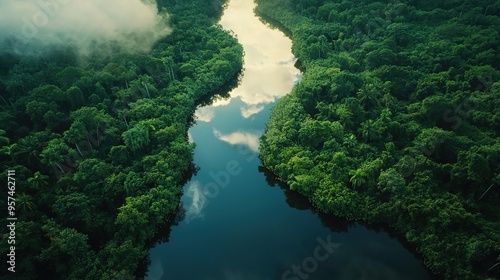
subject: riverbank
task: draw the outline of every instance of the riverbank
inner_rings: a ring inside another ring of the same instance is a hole
[[[150,250],[151,263],[146,280],[169,279],[286,279],[294,265],[302,265],[323,241],[335,244],[336,249],[327,251],[328,256],[312,270],[306,266],[307,274],[316,279],[357,279],[368,275],[375,280],[393,280],[406,279],[417,280],[430,279],[421,262],[385,231],[325,215],[318,214],[302,195],[288,189],[276,186],[276,179],[263,169],[258,158],[258,138],[264,131],[270,109],[278,98],[283,98],[301,78],[300,72],[294,68],[295,60],[291,52],[291,41],[280,32],[263,24],[253,12],[254,3],[250,0],[236,0],[230,2],[220,22],[224,29],[232,30],[244,48],[244,71],[239,86],[231,91],[229,98],[217,100],[212,104],[199,108],[196,113],[196,122],[189,130],[190,139],[195,143],[194,162],[199,169],[196,175],[184,187],[181,211],[183,217],[169,232],[168,242],[158,244]]]
[[[499,185],[498,131],[497,124],[498,114],[495,109],[499,101],[498,70],[488,65],[498,65],[499,56],[481,56],[474,53],[492,52],[498,47],[481,43],[498,37],[496,16],[483,6],[484,14],[473,15],[474,2],[463,3],[461,9],[470,11],[468,16],[482,20],[481,24],[468,22],[450,23],[434,16],[432,9],[441,9],[438,3],[431,7],[411,6],[401,3],[364,3],[358,7],[345,3],[329,3],[318,1],[305,5],[301,2],[294,5],[288,1],[258,1],[257,12],[280,22],[292,33],[294,53],[305,66],[304,78],[287,97],[281,99],[273,109],[266,133],[261,139],[261,157],[265,165],[291,187],[309,197],[320,210],[351,219],[391,225],[416,247],[431,270],[449,279],[493,279],[500,272],[487,270],[500,260],[498,212],[498,192],[491,192],[487,187]],[[474,40],[456,42],[458,38],[487,33],[492,36],[476,36]],[[476,52],[449,53],[451,49],[459,50],[461,44]],[[444,31],[459,27],[464,34],[460,35]],[[458,7],[450,10],[447,19],[459,14]]]
[[[15,276],[5,269],[0,274],[8,278],[23,279],[135,279],[145,276],[142,266],[153,239],[165,237],[157,232],[173,220],[178,209],[183,185],[195,169],[192,162],[194,145],[188,142],[188,129],[193,123],[193,115],[197,105],[235,79],[242,68],[242,48],[236,39],[216,25],[222,11],[223,2],[194,0],[187,3],[167,0],[158,2],[158,7],[146,5],[152,14],[166,7],[170,15],[160,12],[157,19],[169,34],[158,39],[149,53],[139,52],[125,44],[118,44],[106,35],[106,42],[89,42],[89,53],[82,54],[71,44],[60,46],[56,44],[41,50],[37,56],[14,53],[0,53],[0,90],[2,94],[2,105],[0,139],[0,179],[7,182],[7,170],[16,170],[16,259]],[[51,23],[68,19],[60,13],[51,18]],[[144,38],[131,36],[127,33],[125,37],[132,43]],[[9,252],[8,243],[1,243],[1,252]],[[2,209],[7,209],[6,200],[0,203]],[[75,34],[64,34],[56,34],[73,38]],[[144,23],[140,20],[130,25]],[[98,6],[94,12],[102,12]]]

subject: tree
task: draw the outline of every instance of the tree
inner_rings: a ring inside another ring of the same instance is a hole
[[[69,225],[80,228],[87,229],[92,228],[94,223],[96,222],[96,200],[80,192],[75,192],[65,195],[58,195],[56,199],[52,208],[55,214],[57,214],[57,220]],[[82,225],[86,225],[83,228]]]
[[[72,270],[79,271],[74,266],[79,266],[86,262],[90,255],[90,247],[88,243],[88,236],[72,228],[65,228],[59,225],[52,220],[48,220],[41,228],[46,232],[46,236],[50,239],[50,245],[42,251],[39,257],[42,260],[51,260],[53,261],[50,266],[54,266],[57,275],[70,275],[70,267]],[[69,263],[71,265],[64,265]]]
[[[195,72],[196,68],[193,64],[189,63],[185,63],[179,67],[179,70],[183,77],[193,77],[193,76]]]
[[[115,146],[111,147],[109,155],[110,160],[115,164],[126,164],[129,159],[130,159],[130,155],[128,151],[126,146],[121,145],[119,146]]]
[[[500,37],[494,15],[500,9],[490,3],[467,0],[459,4],[450,2],[412,1],[408,3],[388,3],[365,1],[363,5],[352,5],[348,0],[330,1],[301,1],[289,6],[281,0],[257,0],[257,12],[283,24],[293,35],[293,50],[305,75],[287,97],[278,101],[262,138],[260,150],[264,165],[293,188],[304,192],[318,209],[351,219],[389,223],[418,248],[430,269],[449,279],[485,279],[497,276],[491,270],[497,261],[500,239],[497,235],[499,213],[497,185],[500,157],[498,146],[500,83],[494,83],[500,78],[498,44]],[[320,124],[325,121],[342,123],[342,133],[323,133]],[[335,52],[325,53],[321,48],[320,35],[334,43]],[[282,110],[291,103],[301,105],[293,110]],[[344,187],[350,183],[353,189],[362,186],[362,191],[355,192]],[[303,158],[310,159],[311,164],[302,166]],[[327,73],[328,68],[339,69],[336,73]]]
[[[83,106],[84,102],[84,97],[82,92],[79,87],[73,86],[66,91],[67,98],[71,106],[71,109],[75,110]]]
[[[336,108],[335,113],[338,116],[339,120],[343,127],[348,128],[352,128],[353,124],[354,124],[353,119],[353,114],[350,110],[347,105],[343,104],[341,104]]]
[[[359,99],[366,109],[367,108],[371,108],[371,106],[375,106],[378,105],[378,101],[379,93],[375,90],[373,85],[364,85],[357,93],[357,95]]]
[[[43,115],[43,119],[47,125],[47,128],[51,130],[56,131],[65,124],[68,120],[67,115],[63,114],[65,113],[50,110]]]
[[[26,112],[30,117],[33,122],[37,125],[42,125],[42,121],[44,120],[44,116],[47,112],[55,110],[56,111],[58,110],[57,105],[53,102],[49,103],[40,101],[32,101],[26,104]]]
[[[405,180],[404,179],[399,172],[397,172],[394,168],[390,168],[380,173],[378,180],[377,186],[381,193],[400,193],[404,188],[406,184]]]
[[[365,141],[366,142],[370,142],[379,139],[381,135],[381,133],[376,126],[374,121],[370,119],[361,123],[361,127],[359,130],[361,136]]]
[[[311,147],[316,149],[320,147],[332,135],[332,131],[330,127],[330,122],[326,121],[306,120],[301,125],[301,127],[298,132],[299,141],[302,145]]]
[[[41,275],[48,279],[130,279],[141,278],[139,266],[147,255],[147,244],[154,243],[156,230],[174,216],[179,203],[183,181],[194,169],[192,165],[193,147],[185,138],[192,114],[202,97],[210,97],[241,70],[242,50],[236,39],[216,24],[218,19],[207,16],[215,10],[220,15],[222,1],[180,1],[160,0],[161,9],[167,5],[176,29],[171,37],[161,39],[149,53],[122,52],[117,49],[103,55],[89,55],[89,59],[79,60],[77,53],[63,48],[36,50],[36,55],[16,55],[12,62],[0,51],[0,124],[0,156],[3,167],[16,170],[16,181],[19,190],[16,207],[24,219],[16,225],[17,235],[24,241],[14,245],[20,256],[15,271],[27,279],[35,279]],[[1,242],[1,250],[6,251],[9,244]],[[126,177],[132,170],[139,178]],[[121,136],[126,130],[131,134],[124,140]],[[18,162],[14,163],[3,152],[13,156]],[[6,170],[0,177],[6,179]],[[210,46],[206,43],[210,40],[214,43]]]
[[[52,166],[56,165],[63,174],[67,172],[62,168],[61,163],[64,162],[64,156],[68,153],[69,147],[60,138],[56,138],[49,141],[47,145],[43,150],[40,155],[41,161],[44,164]]]
[[[452,170],[453,176],[459,180],[465,180],[471,183],[482,185],[490,182],[492,178],[492,172],[489,163],[484,156],[474,151],[468,150],[470,151],[460,151],[458,155],[458,159]]]
[[[27,158],[27,162],[32,163],[34,158],[38,162],[40,162],[39,154],[43,149],[47,143],[50,139],[50,134],[45,130],[43,131],[35,132],[25,137],[18,140],[16,144],[18,144],[19,154],[23,160]]]
[[[140,122],[133,127],[123,133],[122,137],[127,147],[133,151],[137,151],[149,144],[150,140],[150,132],[149,134],[150,127],[146,123]]]
[[[313,161],[306,155],[295,155],[289,160],[288,165],[291,170],[292,173],[295,174],[300,175],[305,174],[309,174],[314,165]]]
[[[353,134],[348,134],[350,135],[345,135],[343,139],[343,143],[342,144],[347,148],[351,148],[355,147],[358,143],[358,142],[355,135]]]
[[[92,187],[96,185],[90,185],[91,183],[95,183],[99,185],[103,185],[104,181],[114,169],[113,166],[107,163],[103,160],[96,158],[89,158],[81,161],[77,167],[77,171],[73,176],[74,180],[83,184],[85,189],[92,189]]]
[[[298,190],[301,193],[305,195],[312,195],[319,185],[316,177],[312,175],[307,175],[303,174],[305,175],[299,175],[295,176],[291,182],[290,187],[290,189],[294,190]]]
[[[67,67],[66,66],[63,70],[56,74],[56,78],[62,89],[69,89],[86,73],[83,69],[71,66]]]
[[[49,103],[54,102],[59,107],[64,109],[62,110],[67,110],[67,102],[66,104],[67,99],[65,93],[59,87],[52,85],[44,85],[34,89],[30,94],[29,98],[34,101]]]
[[[357,186],[358,187],[366,183],[368,174],[361,168],[357,168],[359,169],[349,171],[349,175],[351,175],[351,177],[349,181],[352,183],[354,191],[355,190]]]
[[[104,273],[109,275],[110,279],[131,279],[129,280],[135,279],[134,274],[138,266],[138,263],[142,260],[147,256],[147,251],[138,246],[134,245],[131,240],[127,240],[121,243],[114,241],[109,242],[105,247],[102,252],[102,257],[106,262],[106,266],[110,269]]]
[[[48,182],[49,176],[45,175],[43,175],[40,171],[36,171],[33,176],[33,177],[28,178],[27,182],[31,184],[34,189],[39,189],[44,186],[48,186]]]
[[[141,191],[145,189],[146,182],[145,181],[141,175],[131,171],[132,172],[129,172],[127,176],[123,186],[125,188],[127,196],[136,196],[141,193]]]
[[[4,136],[6,134],[5,130],[0,129],[0,145],[4,145],[9,144],[10,141],[9,138],[8,138]]]
[[[18,209],[22,212],[26,213],[27,212],[33,211],[36,207],[36,206],[33,202],[33,200],[31,196],[27,194],[20,194],[16,196],[16,203],[17,209]]]
[[[145,241],[151,238],[154,233],[154,227],[149,226],[152,218],[147,215],[149,206],[146,202],[146,195],[135,197],[127,197],[125,204],[119,208],[119,212],[117,217],[115,223],[120,241],[131,240],[136,245],[143,246]]]
[[[79,136],[83,133],[82,130],[82,123],[85,130],[89,133],[86,133],[87,140],[90,142],[91,141],[99,148],[103,136],[102,131],[106,124],[114,124],[113,118],[102,110],[98,110],[97,108],[93,107],[83,107],[75,111],[71,112],[70,116],[74,124],[76,121],[75,128],[75,132],[74,136]]]
[[[16,159],[15,152],[17,148],[17,144],[15,142],[14,144],[2,146],[2,147],[0,150],[1,154],[4,154],[12,158],[12,160],[16,161]]]
[[[381,99],[381,96],[388,93],[390,84],[389,82],[382,83],[382,81],[375,77],[367,76],[362,87],[358,90],[357,95],[360,101],[364,106],[365,109],[376,108],[380,105],[379,99]]]
[[[79,142],[87,138],[88,146],[89,149],[91,146],[91,144],[87,136],[87,132],[83,123],[79,120],[75,120],[67,131],[64,132],[64,140],[71,143],[74,143],[79,153],[82,157],[84,156],[81,148],[80,147]]]

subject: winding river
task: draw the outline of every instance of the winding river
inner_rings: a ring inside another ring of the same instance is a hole
[[[203,280],[329,279],[368,279],[372,280],[411,279],[420,280],[431,279],[430,273],[423,267],[421,260],[404,245],[398,238],[383,229],[351,222],[316,212],[304,197],[277,183],[274,177],[262,167],[258,155],[259,137],[264,131],[270,109],[278,98],[288,93],[301,77],[300,72],[294,67],[295,59],[291,53],[291,41],[278,30],[273,29],[261,22],[253,13],[254,0],[231,0],[220,22],[223,27],[234,32],[245,49],[244,73],[239,86],[231,91],[228,99],[216,100],[212,105],[199,108],[196,112],[197,123],[189,129],[190,140],[196,143],[194,159],[200,170],[184,187],[184,194],[181,200],[186,216],[176,225],[171,227],[168,242],[158,244],[150,250],[151,263],[146,279]]]

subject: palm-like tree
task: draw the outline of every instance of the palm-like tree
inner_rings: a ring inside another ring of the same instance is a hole
[[[327,38],[324,35],[320,35],[318,38],[318,58],[322,58],[322,54],[326,53],[328,50]]]
[[[75,120],[67,131],[64,132],[64,140],[68,141],[70,143],[74,143],[75,147],[76,146],[77,150],[82,157],[84,156],[80,147],[78,144],[78,142],[83,140],[87,138],[87,142],[88,140],[88,134],[86,130],[85,125],[79,120]],[[90,147],[90,141],[89,143],[88,141],[89,145]]]
[[[353,123],[353,114],[345,104],[343,104],[336,108],[335,112],[338,117],[341,124],[342,124],[344,128],[348,128],[352,127]]]
[[[374,140],[380,137],[380,131],[375,127],[375,123],[373,120],[369,119],[361,124],[361,128],[358,130],[365,141],[366,142]]]
[[[40,155],[42,164],[51,165],[49,166],[56,165],[64,175],[65,171],[64,170],[59,163],[64,161],[63,153],[64,154],[66,154],[69,148],[68,149],[67,145],[60,139],[57,138],[50,141],[49,140],[48,146],[44,149]]]
[[[33,141],[33,139],[23,138],[17,141],[18,147],[17,145],[18,151],[18,155],[23,159],[27,158],[27,162],[30,163],[34,156],[39,162],[40,161],[37,150],[38,149],[40,148],[40,143],[36,141]]]
[[[375,106],[379,105],[380,92],[377,89],[373,84],[365,84],[357,93],[358,98],[365,108],[370,108],[371,106]]]
[[[64,169],[62,167],[59,162],[61,162],[63,161],[63,157],[61,156],[57,156],[53,154],[43,154],[42,152],[41,157],[41,161],[43,164],[50,165],[56,165],[63,174],[66,173]]]
[[[10,156],[15,162],[16,160],[15,155],[15,151],[17,148],[17,144],[13,143],[15,144],[7,145],[3,146],[0,150],[0,154],[4,154]]]
[[[129,126],[129,124],[127,120],[127,116],[128,110],[124,109],[120,110],[117,110],[118,117],[124,120],[125,123],[127,127],[127,131],[130,127]]]
[[[0,144],[4,145],[9,144],[10,141],[8,137],[2,136],[6,134],[5,130],[0,129]]]
[[[349,175],[351,175],[350,182],[352,183],[354,191],[358,185],[359,186],[360,186],[366,182],[367,173],[362,169],[356,169],[358,170],[353,170],[349,171]]]
[[[34,173],[33,177],[29,178],[28,178],[27,182],[31,184],[35,189],[39,189],[40,187],[48,185],[48,182],[49,176],[41,174],[42,173],[38,171]]]
[[[18,194],[16,200],[17,206],[19,210],[24,212],[29,211],[31,211],[36,208],[36,205],[33,203],[32,198],[30,195],[24,194]]]
[[[166,70],[164,70],[168,73],[170,81],[171,81],[175,80],[175,76],[172,65],[174,65],[174,63],[173,59],[169,57],[168,58],[162,57],[164,58],[152,58],[153,61],[157,61],[161,62]]]
[[[348,135],[350,136],[344,137],[343,141],[343,145],[349,147],[353,147],[357,144],[357,140],[355,135],[353,134]]]

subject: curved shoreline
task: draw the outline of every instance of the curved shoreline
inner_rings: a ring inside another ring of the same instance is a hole
[[[375,225],[381,225],[390,228],[397,233],[398,237],[403,239],[418,253],[421,258],[425,260],[426,267],[434,273],[439,273],[439,275],[435,275],[436,278],[441,277],[446,274],[448,277],[452,277],[453,274],[458,275],[457,273],[453,272],[453,268],[455,264],[448,264],[448,267],[444,267],[440,260],[444,259],[447,257],[445,253],[438,252],[436,253],[442,257],[437,257],[431,253],[433,252],[428,250],[433,250],[438,242],[434,242],[434,246],[428,242],[426,244],[420,240],[414,236],[420,234],[425,235],[425,230],[414,222],[407,220],[403,227],[399,221],[399,225],[394,222],[387,222],[383,214],[375,215],[377,214],[364,215],[358,211],[355,211],[356,206],[352,205],[352,208],[346,209],[348,210],[342,209],[348,213],[335,213],[338,215],[342,217],[346,217],[352,220],[363,220],[367,222],[373,223]],[[322,208],[325,213],[334,213],[336,212],[332,210],[327,210],[327,205],[332,205],[325,203],[329,200],[326,198],[323,200],[319,198],[319,195],[312,194],[313,191],[304,188],[300,186],[298,188],[296,185],[295,189],[307,196],[312,201],[320,208]],[[263,160],[265,166],[272,170],[273,173],[278,174],[277,176],[282,176],[285,172],[291,172],[282,166],[288,164],[287,162],[288,158],[284,157],[286,159],[280,162],[273,161],[272,164]],[[478,274],[472,277],[481,277],[484,273],[482,269],[477,269],[477,263],[473,270],[473,265],[470,263],[466,265],[462,265],[462,269],[467,272],[467,275],[474,274]],[[291,34],[294,33],[287,28],[278,20],[271,17],[262,10],[259,15],[264,15],[265,18],[271,18],[271,22],[278,22],[277,28],[282,28],[287,31]],[[495,253],[489,253],[490,255],[486,256],[488,259],[487,263],[494,262],[495,257]],[[288,11],[286,11],[291,13],[285,16],[287,21],[289,22],[293,21],[295,15]],[[361,199],[365,198],[356,197],[356,201],[353,197],[354,204],[359,203],[366,203]],[[335,45],[341,41],[339,36],[339,40],[334,40],[337,38],[327,38],[332,40],[332,45]],[[288,178],[289,182],[296,180],[292,177],[296,175],[292,171],[292,175]],[[443,239],[446,237],[449,241],[454,239],[449,235],[443,234]],[[314,105],[308,104],[310,106],[309,110],[314,111]],[[352,188],[349,182],[345,184],[348,188]],[[293,122],[298,120],[291,117],[289,118]],[[301,38],[303,44],[306,38]],[[274,131],[272,135],[276,135],[278,132]],[[422,252],[422,248],[425,248],[426,252]],[[303,72],[307,75],[307,69]],[[457,247],[463,244],[456,244]],[[290,129],[290,125],[285,128]],[[284,145],[284,148],[288,148],[288,146]],[[318,56],[321,58],[325,58],[320,55]],[[297,87],[294,91],[298,92]],[[283,118],[282,114],[278,117]],[[310,59],[309,61],[314,61],[314,59]],[[432,237],[430,233],[428,238]],[[324,71],[325,69],[318,67]],[[275,120],[278,116],[274,116]],[[297,153],[297,149],[293,151]],[[341,67],[336,65],[334,67]],[[432,150],[431,154],[435,152]],[[273,156],[278,157],[277,154]],[[284,180],[286,180],[286,173]],[[347,195],[346,195],[346,197],[352,197]],[[320,34],[314,34],[317,36]],[[290,146],[294,146],[291,143]],[[454,202],[457,200],[451,200]],[[450,262],[455,262],[453,261],[447,261]],[[275,10],[270,10],[273,12]],[[299,18],[300,16],[296,16]],[[298,22],[301,20],[297,20]],[[271,118],[273,119],[273,115]],[[426,151],[424,148],[424,152]],[[342,206],[346,206],[342,204]],[[378,210],[379,212],[382,210]],[[272,140],[275,141],[276,139]],[[466,237],[466,235],[463,236]]]

